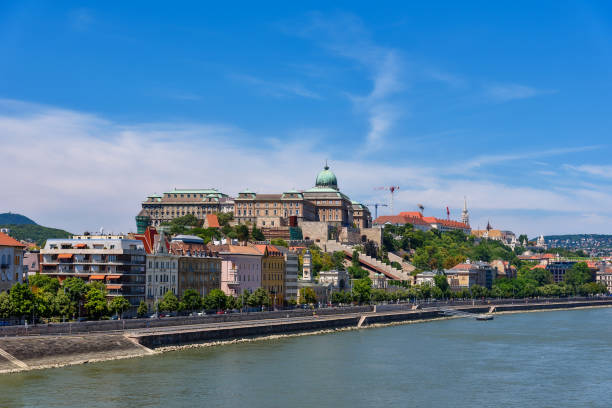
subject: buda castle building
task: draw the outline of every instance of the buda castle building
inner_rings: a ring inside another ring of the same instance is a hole
[[[336,176],[326,165],[316,178],[315,186],[305,191],[290,190],[279,194],[259,194],[246,190],[241,192],[234,200],[234,219],[239,223],[252,223],[261,228],[271,228],[290,225],[294,227],[304,221],[320,221],[336,227],[349,227],[354,226],[362,228],[371,228],[371,215],[367,207],[351,200],[339,190]]]
[[[314,187],[303,191],[291,190],[278,194],[262,194],[253,192],[247,189],[243,191],[234,199],[215,189],[191,190],[176,190],[149,196],[142,204],[142,208],[136,219],[138,233],[143,233],[147,226],[158,226],[175,218],[191,214],[204,221],[208,213],[233,212],[235,223],[249,223],[265,229],[299,225],[304,221],[319,221],[335,227],[343,227],[372,228],[372,219],[368,207],[352,200],[339,190],[337,179],[327,164],[317,176]]]

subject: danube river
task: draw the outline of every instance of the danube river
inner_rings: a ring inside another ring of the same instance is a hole
[[[457,319],[310,336],[304,336],[170,352],[156,356],[5,375],[0,375],[0,406],[5,407],[224,407],[387,407],[608,407],[612,405],[612,309],[581,310],[499,315],[492,321]]]

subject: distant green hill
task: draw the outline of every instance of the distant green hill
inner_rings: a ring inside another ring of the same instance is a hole
[[[34,224],[23,224],[19,225],[11,224],[2,224],[0,227],[10,229],[10,233],[9,235],[18,240],[30,240],[34,242],[39,246],[43,246],[47,239],[54,238],[70,238],[73,234],[60,229],[50,228]]]
[[[25,216],[19,214],[9,213],[4,213],[0,214],[0,225],[10,224],[13,225],[23,225],[25,224],[36,225],[36,222]]]

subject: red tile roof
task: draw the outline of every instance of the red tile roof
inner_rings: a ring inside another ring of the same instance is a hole
[[[14,239],[8,235],[4,233],[0,232],[0,246],[21,247],[25,247],[25,245]]]
[[[393,224],[402,224],[425,225],[429,225],[428,223],[419,218],[401,215],[391,215],[389,216],[380,216],[374,220],[374,223],[380,225],[388,223]]]
[[[220,228],[220,226],[217,215],[215,214],[207,214],[206,217],[207,224],[208,228]]]

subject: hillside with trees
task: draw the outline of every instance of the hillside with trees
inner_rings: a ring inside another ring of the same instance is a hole
[[[74,234],[61,229],[45,227],[37,224],[29,218],[19,214],[6,213],[4,214],[0,214],[0,228],[8,228],[10,231],[10,236],[18,240],[32,241],[38,246],[43,246],[47,239],[56,238],[68,238]]]

